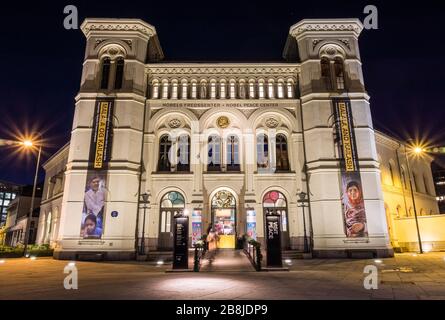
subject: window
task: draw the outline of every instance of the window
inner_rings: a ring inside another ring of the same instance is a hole
[[[102,63],[102,76],[100,89],[108,89],[108,85],[109,81],[110,73],[111,62],[109,58],[105,58]]]
[[[268,84],[268,98],[270,99],[274,99],[275,97],[274,83],[273,81],[269,81]]]
[[[229,85],[229,94],[231,99],[236,99],[236,85],[235,81],[231,81]]]
[[[246,85],[244,80],[241,80],[239,84],[239,98],[244,99],[246,98]]]
[[[221,81],[220,84],[220,96],[219,94],[220,99],[225,99],[226,97],[226,85],[225,81]]]
[[[330,61],[326,58],[322,58],[321,61],[321,74],[322,80],[324,83],[325,87],[327,90],[331,90],[332,86],[331,85],[331,78],[330,65]]]
[[[196,81],[193,81],[191,84],[191,97],[192,99],[196,99],[197,97],[197,85]]]
[[[281,81],[279,81],[277,85],[277,97],[280,99],[284,98],[284,83]]]
[[[262,81],[261,80],[258,84],[258,96],[260,99],[264,99],[265,97],[265,93],[264,82]]]
[[[171,95],[171,99],[177,99],[178,97],[178,85],[177,81],[173,80],[172,82]]]
[[[287,145],[287,141],[285,135],[279,133],[276,137],[276,170],[279,171],[288,171],[289,169],[288,154]]]
[[[124,60],[123,58],[119,58],[116,63],[116,73],[114,89],[120,89],[122,88],[124,72]]]
[[[210,83],[210,97],[211,99],[215,99],[216,97],[216,81],[215,83],[214,81]]]
[[[169,86],[168,81],[163,81],[162,86],[162,99],[168,99],[169,90]]]
[[[201,81],[200,88],[200,99],[206,99],[207,97],[207,84],[204,80],[202,83]]]
[[[152,84],[152,99],[158,99],[159,97],[159,82],[155,81]]]
[[[238,137],[234,135],[230,135],[227,139],[227,171],[239,171],[240,169],[239,154],[239,141]]]
[[[263,134],[259,134],[257,137],[257,167],[260,168],[269,168],[269,162],[268,143],[268,139],[267,135]]]
[[[263,199],[263,209],[264,215],[276,215],[280,216],[281,223],[280,227],[282,232],[281,242],[282,248],[287,248],[289,245],[288,221],[287,212],[288,211],[287,206],[287,202],[285,196],[281,192],[277,191],[271,191],[266,193]]]
[[[169,234],[172,230],[172,223],[173,217],[179,213],[183,210],[185,206],[185,202],[184,198],[180,193],[176,192],[169,192],[161,198],[160,221],[160,232]]]
[[[249,98],[251,99],[255,98],[255,83],[253,81],[249,81]]]
[[[208,139],[208,163],[207,170],[210,171],[219,171],[221,167],[220,168],[221,157],[220,159],[221,153],[221,148],[220,137],[216,135],[211,135]]]
[[[336,58],[334,63],[334,67],[336,84],[336,89],[339,90],[343,90],[345,89],[344,70],[344,64],[342,59],[338,58]]]
[[[187,82],[183,81],[181,87],[182,87],[181,94],[181,99],[187,99],[188,93],[188,86]]]
[[[159,150],[158,171],[170,171],[171,165],[169,158],[169,155],[172,144],[168,135],[164,135],[160,137]]]
[[[190,137],[187,135],[182,135],[179,137],[178,150],[178,160],[177,171],[190,171]]]
[[[292,82],[290,81],[288,81],[287,84],[287,98],[294,98],[294,86]]]

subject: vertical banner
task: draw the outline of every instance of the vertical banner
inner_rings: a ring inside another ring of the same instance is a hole
[[[192,245],[194,248],[195,243],[200,240],[201,240],[202,232],[202,211],[199,209],[194,209],[192,212]]]
[[[85,239],[101,239],[103,231],[103,225],[107,186],[106,188],[107,178],[107,165],[111,156],[112,134],[112,122],[114,101],[101,99],[96,101],[90,146],[89,163],[86,184],[84,192],[84,202],[82,216],[80,236]]]
[[[280,215],[266,215],[266,233],[267,255],[267,267],[282,267],[281,243],[280,220]]]
[[[338,142],[338,148],[340,160],[341,172],[341,179],[342,205],[345,227],[345,232],[348,237],[368,237],[366,213],[364,204],[363,191],[358,158],[351,107],[349,99],[333,99],[334,114],[336,127],[336,131]]]
[[[176,216],[178,217],[174,217],[174,238],[173,269],[188,269],[188,227],[189,221],[188,217],[180,216]]]
[[[246,212],[246,220],[247,226],[246,230],[247,235],[250,239],[257,240],[256,225],[256,211],[253,209],[247,209]]]

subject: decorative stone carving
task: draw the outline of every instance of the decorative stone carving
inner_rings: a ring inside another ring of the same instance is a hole
[[[343,49],[339,46],[335,44],[326,44],[320,48],[320,51],[319,56],[322,57],[327,57],[330,59],[332,59],[336,57],[337,56],[345,57],[345,53]]]
[[[265,120],[265,125],[269,128],[274,128],[278,127],[279,123],[279,121],[272,117]]]
[[[224,129],[228,127],[230,123],[229,118],[226,116],[220,116],[217,120],[217,126],[222,129]]]
[[[182,125],[182,124],[181,120],[177,119],[178,118],[174,118],[170,120],[169,119],[168,126],[173,129],[178,128]]]

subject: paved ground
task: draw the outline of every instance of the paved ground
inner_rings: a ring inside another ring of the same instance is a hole
[[[165,273],[170,266],[158,266],[140,262],[116,262],[112,263],[76,262],[79,277],[78,290],[64,290],[63,280],[66,275],[62,272],[68,262],[55,260],[51,258],[23,259],[5,259],[0,265],[0,299],[191,299],[380,299],[445,299],[445,253],[429,253],[422,255],[402,254],[390,259],[383,259],[380,263],[373,260],[322,260],[318,259],[293,261],[289,272],[257,272],[253,271],[233,272],[234,268],[215,270],[215,266],[222,266],[224,261],[216,262],[212,272]],[[368,264],[377,265],[379,272],[378,290],[365,290],[363,284],[363,269]],[[224,258],[231,258],[229,254]]]

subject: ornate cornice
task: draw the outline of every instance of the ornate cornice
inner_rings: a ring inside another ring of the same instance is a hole
[[[91,32],[116,31],[120,32],[124,31],[133,32],[138,32],[144,36],[149,37],[156,35],[156,31],[155,27],[141,20],[137,19],[106,19],[92,18],[88,18],[81,24],[81,29],[87,38],[91,35]]]
[[[232,75],[237,77],[244,76],[281,76],[283,77],[296,76],[299,71],[299,67],[297,64],[287,65],[276,65],[272,66],[262,65],[246,65],[226,66],[210,65],[202,66],[198,64],[194,65],[186,64],[183,65],[179,64],[170,65],[166,64],[157,64],[155,65],[147,65],[147,72],[153,75],[185,75],[183,76],[191,75],[214,76],[228,76]]]
[[[359,19],[305,19],[290,27],[289,34],[295,37],[298,37],[307,32],[327,33],[352,32],[357,38],[363,29],[363,26]]]

